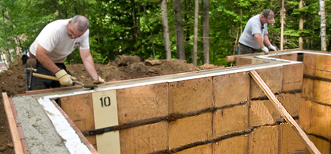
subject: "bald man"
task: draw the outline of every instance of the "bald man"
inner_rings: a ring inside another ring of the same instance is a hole
[[[27,73],[27,78],[28,90],[33,90],[49,88],[71,85],[73,84],[72,80],[70,76],[67,72],[64,62],[69,54],[73,52],[78,46],[79,48],[80,55],[84,65],[85,69],[89,74],[91,78],[93,83],[98,84],[105,81],[97,74],[92,56],[90,52],[89,39],[89,21],[85,16],[77,15],[70,19],[56,20],[46,25],[29,48],[28,57],[26,65],[27,68],[36,68],[38,73],[57,77],[59,81],[55,81],[36,77],[34,77],[30,80],[30,75],[28,70]]]
[[[275,23],[274,17],[274,13],[273,11],[269,9],[265,9],[261,14],[256,15],[249,19],[245,27],[244,31],[240,37],[239,42],[239,53],[237,54],[244,54],[255,53],[260,52],[261,49],[264,53],[264,54],[268,54],[270,48],[270,50],[272,50],[277,51],[276,47],[271,44],[268,37],[268,24],[272,24]]]

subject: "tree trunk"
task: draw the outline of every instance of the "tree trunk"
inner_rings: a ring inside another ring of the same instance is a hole
[[[63,19],[62,16],[60,8],[59,2],[60,1],[56,0],[57,8],[59,16],[59,19]]]
[[[320,7],[321,23],[321,34],[320,32],[321,40],[321,51],[326,51],[326,26],[325,11],[325,2],[324,0],[320,0]]]
[[[210,63],[209,58],[209,0],[203,0],[203,15],[202,19],[203,27],[203,47],[204,55],[204,59],[203,63],[205,64],[209,64]]]
[[[299,30],[303,30],[303,22],[304,22],[302,17],[302,13],[300,13],[299,28]],[[299,39],[299,48],[302,49],[303,49],[303,38],[300,34]],[[299,7],[299,9],[303,7],[303,0],[300,0]]]
[[[148,23],[149,23],[149,18],[146,17],[146,13],[145,4],[145,1],[143,5],[144,11],[144,15],[146,22],[146,24],[148,28],[150,33],[151,42],[152,44],[153,56],[154,60],[156,55],[155,54],[154,40],[153,36],[153,32]]]
[[[196,67],[197,63],[197,46],[198,40],[197,42],[198,36],[198,19],[199,5],[199,1],[197,0],[195,0],[195,4],[194,19],[194,40],[193,55],[193,63]]]
[[[8,56],[6,58],[7,62],[5,62],[6,65],[11,63],[11,56],[12,58],[10,51],[8,43],[8,39],[6,31],[5,16],[4,10],[2,10],[3,16],[3,23],[5,36],[6,44],[6,49],[8,53]]]
[[[285,12],[284,1],[286,0],[282,0],[281,16],[281,31],[280,46],[280,50],[283,50],[284,42],[284,20]]]
[[[132,33],[133,41],[134,41],[133,45],[137,43],[137,32],[138,34],[137,30],[137,26],[136,28],[137,25],[136,20],[135,5],[135,1],[133,0],[131,0],[132,10],[131,9],[132,19],[133,24]],[[134,52],[136,52],[138,50],[137,47],[134,47]]]
[[[162,20],[163,30],[163,34],[164,38],[165,46],[166,59],[171,59],[171,57],[170,43],[169,34],[168,22],[167,9],[167,1],[165,0],[160,0],[161,4]]]
[[[184,38],[182,24],[183,26],[183,21],[181,13],[181,0],[174,0],[173,3],[174,11],[175,27],[176,43],[177,55],[179,59],[184,60],[185,60],[185,55],[184,42]]]

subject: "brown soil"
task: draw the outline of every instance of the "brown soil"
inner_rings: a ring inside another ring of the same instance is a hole
[[[121,63],[121,64],[116,60],[106,65],[96,64],[95,66],[99,76],[101,76],[105,81],[120,80],[125,80],[139,78],[172,74],[195,71],[218,68],[223,68],[223,66],[217,66],[208,64],[200,66],[194,66],[193,64],[189,64],[182,60],[158,60],[148,59],[142,62],[126,62],[125,64]],[[0,73],[0,93],[6,92],[9,97],[13,95],[25,93],[27,88],[24,67],[19,57],[12,63],[10,65],[9,69],[4,71]],[[14,152],[13,145],[10,134],[9,127],[4,109],[2,98],[2,94],[0,97],[0,154],[13,154]],[[89,76],[85,70],[83,64],[76,64],[72,65],[67,65],[68,70],[77,80],[86,84],[91,84],[91,80]]]

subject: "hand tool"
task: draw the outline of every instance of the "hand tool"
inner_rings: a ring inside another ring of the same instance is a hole
[[[31,90],[31,86],[32,76],[33,72],[36,72],[37,70],[33,68],[25,68],[27,72],[28,70],[29,74],[29,77],[28,90]]]

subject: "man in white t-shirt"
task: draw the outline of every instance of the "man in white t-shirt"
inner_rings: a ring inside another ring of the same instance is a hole
[[[256,15],[249,19],[245,27],[244,31],[240,37],[239,42],[239,53],[237,54],[246,54],[260,52],[260,48],[265,54],[268,54],[269,50],[270,49],[276,51],[277,51],[276,47],[271,44],[268,37],[268,24],[272,24],[275,23],[274,17],[274,13],[272,10],[268,9],[264,9],[262,13],[258,15]],[[263,45],[265,44],[266,46]]]
[[[29,81],[29,73],[31,72],[27,71],[27,82],[29,89],[27,90],[33,90],[57,87],[73,84],[71,77],[67,72],[64,62],[68,55],[72,52],[78,47],[82,61],[86,70],[89,74],[94,84],[104,83],[104,80],[100,77],[99,77],[96,71],[91,53],[90,54],[89,39],[89,21],[85,16],[77,15],[71,19],[56,20],[46,25],[29,48],[28,57],[26,67],[29,68],[36,68],[38,73],[55,76],[57,77],[59,81],[55,81],[36,77],[32,77],[30,84]]]

